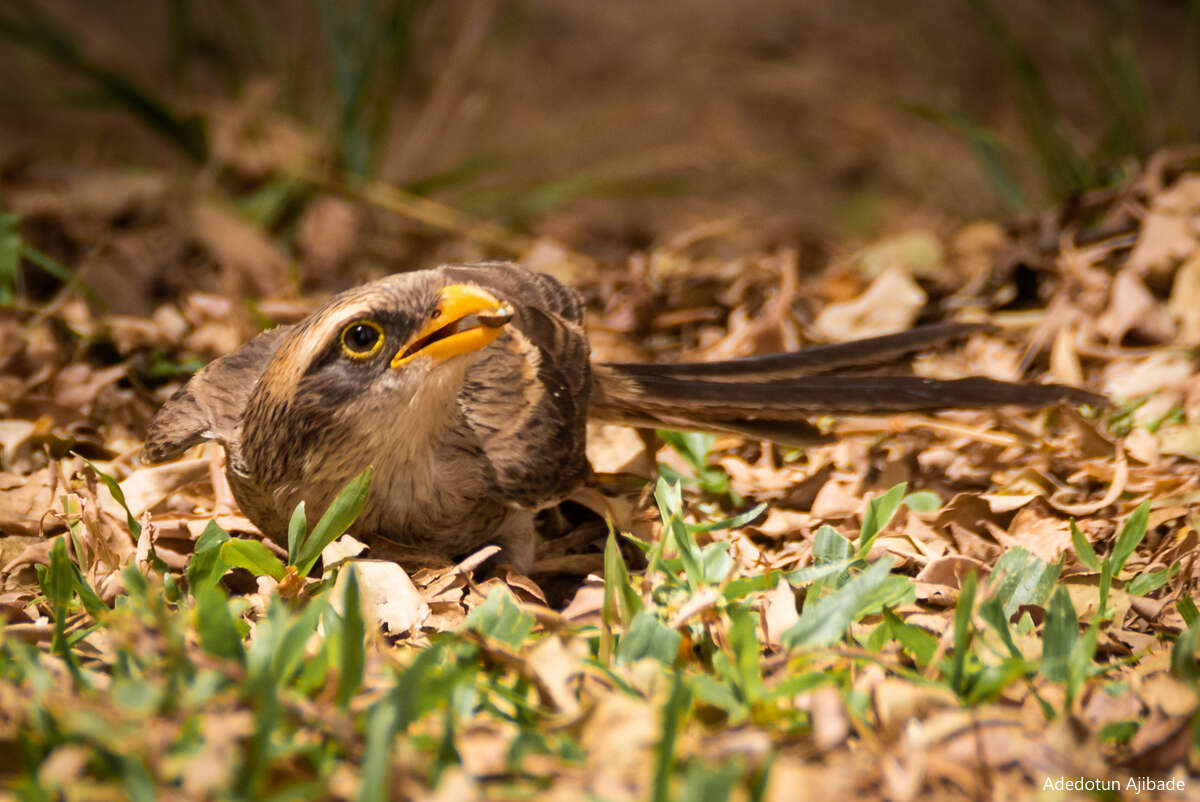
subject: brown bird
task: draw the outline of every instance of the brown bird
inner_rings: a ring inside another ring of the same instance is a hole
[[[827,375],[828,371],[877,362],[964,335],[975,327],[947,323],[850,343],[811,347],[796,352],[710,363],[624,364],[591,363],[579,294],[551,278],[507,263],[483,263],[396,274],[338,294],[300,323],[271,330],[197,372],[157,413],[149,427],[144,455],[153,463],[171,459],[204,439],[224,445],[230,484],[241,509],[269,538],[285,543],[290,512],[303,499],[311,515],[319,515],[344,485],[367,466],[374,466],[373,487],[353,532],[451,555],[465,554],[489,542],[502,546],[507,560],[524,569],[533,561],[535,512],[563,499],[589,476],[585,442],[587,420],[744,435],[789,444],[812,443],[819,433],[807,418],[832,413],[877,413],[1009,405],[1104,404],[1102,396],[1059,385],[1008,383],[982,378],[942,381],[911,376]]]

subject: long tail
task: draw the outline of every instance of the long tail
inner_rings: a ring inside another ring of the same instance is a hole
[[[593,382],[588,415],[598,421],[689,430],[733,433],[800,446],[824,439],[809,419],[827,414],[870,414],[1006,406],[1043,407],[1061,403],[1107,405],[1105,397],[1068,386],[1005,382],[979,377],[941,381],[919,377],[860,374],[822,375],[829,371],[882,362],[921,348],[963,336],[978,327],[952,324],[920,328],[899,334],[839,344],[818,346],[790,353],[710,363],[600,363],[593,365]]]

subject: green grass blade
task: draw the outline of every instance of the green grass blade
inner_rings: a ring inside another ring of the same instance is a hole
[[[1117,578],[1128,559],[1146,535],[1150,506],[1150,502],[1146,501],[1139,505],[1129,517],[1117,539],[1109,559],[1112,564],[1112,576]]]
[[[230,566],[244,568],[256,576],[269,576],[280,582],[286,574],[286,569],[282,562],[260,541],[237,538],[224,541],[219,548],[220,559]]]
[[[994,192],[1008,210],[1018,212],[1025,210],[1026,203],[1020,184],[1011,166],[1012,154],[997,134],[983,126],[961,111],[957,110],[946,110],[923,104],[905,104],[905,108],[917,116],[950,131],[964,141],[975,155],[976,160]]]
[[[1057,198],[1065,198],[1096,183],[1091,165],[1061,132],[1062,122],[1058,107],[1046,86],[1043,76],[1025,48],[1019,43],[1007,23],[990,0],[969,0],[969,4],[1004,59],[1015,88],[1025,136],[1038,158],[1042,176],[1052,194]]]
[[[722,594],[726,601],[730,602],[737,601],[752,593],[761,592],[775,587],[781,577],[787,577],[777,570],[770,570],[765,573],[746,577],[740,577],[732,580],[722,589]]]
[[[65,539],[61,537],[55,539],[50,549],[49,562],[49,567],[46,573],[46,581],[42,583],[42,590],[47,599],[56,610],[65,609],[72,599],[74,594],[74,579],[71,567],[72,563],[67,553]]]
[[[903,499],[907,488],[907,483],[901,482],[891,488],[885,493],[870,500],[862,522],[856,554],[860,558],[865,558],[876,538],[892,517]]]
[[[606,625],[627,624],[642,607],[641,598],[631,584],[629,573],[617,542],[615,530],[611,526],[605,548],[604,561],[604,585],[605,593],[603,613],[605,617]]]
[[[246,662],[242,636],[229,610],[228,601],[223,593],[215,587],[208,586],[200,589],[196,596],[196,630],[203,648],[214,656],[242,663]]]
[[[77,274],[71,271],[40,251],[26,244],[22,244],[21,251],[21,256],[39,268],[44,272],[60,281],[66,288],[75,287],[92,303],[102,309],[106,306],[97,291]]]
[[[783,577],[794,587],[800,588],[807,584],[828,578],[843,572],[853,563],[851,557],[834,562],[810,566],[783,573]],[[761,583],[754,583],[755,588]]]
[[[400,725],[397,707],[388,696],[376,703],[368,712],[365,739],[365,745],[358,792],[355,798],[357,802],[387,802],[391,797],[388,786],[388,779],[392,751]]]
[[[127,76],[111,68],[93,61],[80,50],[68,31],[35,3],[17,2],[22,17],[0,13],[0,36],[19,46],[37,52],[57,65],[90,81],[111,100],[164,139],[199,163],[207,158],[206,132],[202,120],[197,117],[186,117],[174,109],[164,100],[153,95]]]
[[[921,512],[923,513],[934,512],[940,509],[942,505],[942,501],[938,494],[931,491],[916,491],[905,496],[901,502],[915,512]]]
[[[681,672],[675,671],[673,675],[671,692],[662,712],[661,737],[655,751],[655,770],[652,795],[652,802],[671,802],[670,783],[675,759],[675,750],[680,721],[688,703],[689,694],[683,683]]]
[[[1164,586],[1181,569],[1181,563],[1176,561],[1167,568],[1141,573],[1132,578],[1125,586],[1126,592],[1133,596],[1144,596]]]
[[[1043,647],[1041,673],[1048,679],[1055,682],[1066,682],[1068,678],[1068,662],[1079,636],[1077,615],[1067,589],[1060,586],[1050,599],[1043,628]]]
[[[463,626],[476,631],[485,636],[499,641],[515,649],[519,648],[529,636],[535,623],[533,617],[522,611],[506,588],[498,587],[491,592],[482,604],[472,610],[465,620]]]
[[[16,299],[20,285],[20,265],[22,250],[22,240],[17,228],[18,218],[14,215],[0,212],[0,306],[11,306]]]
[[[114,477],[102,471],[91,461],[83,458],[85,462],[109,491],[121,508],[125,511],[127,518],[127,524],[135,540],[140,536],[141,528],[129,509],[119,484]]]
[[[728,611],[730,622],[727,632],[729,646],[743,699],[752,706],[762,695],[762,668],[760,660],[760,646],[757,636],[759,616],[742,605],[730,606]]]
[[[733,559],[730,555],[730,543],[726,541],[718,541],[709,544],[701,550],[702,576],[703,583],[707,585],[718,585],[728,576],[733,569],[735,564]]]
[[[889,627],[891,634],[912,657],[918,667],[923,668],[928,665],[936,652],[938,639],[922,628],[905,622],[897,616],[889,609],[884,609],[882,613],[885,625]]]
[[[73,588],[85,610],[95,619],[99,621],[101,616],[109,612],[109,608],[87,581],[79,567],[73,562],[69,562],[73,575]]]
[[[287,546],[288,564],[295,565],[298,561],[300,547],[307,534],[307,519],[305,511],[305,502],[302,500],[297,504],[289,521]]]
[[[1101,567],[1100,561],[1093,547],[1076,525],[1073,518],[1069,523],[1073,546],[1077,556],[1082,564],[1094,571],[1099,572]]]
[[[999,599],[993,596],[980,605],[979,610],[980,617],[995,631],[1009,652],[1010,656],[1016,659],[1025,659],[1017,646],[1012,634],[1008,618],[1005,614],[1003,606]]]
[[[429,692],[429,676],[444,657],[445,651],[436,642],[432,646],[424,648],[396,680],[394,685],[384,698],[374,704],[367,715],[366,734],[361,773],[361,782],[355,802],[385,802],[393,798],[389,781],[392,750],[396,741],[396,735],[418,717],[421,712],[436,701]]]
[[[813,552],[814,566],[820,566],[847,561],[854,556],[853,544],[829,525],[822,525],[814,535]]]
[[[282,686],[290,681],[303,662],[307,645],[312,637],[316,633],[318,624],[328,604],[327,594],[310,600],[300,611],[298,615],[281,615],[280,618],[285,624],[282,634],[270,656],[269,665],[270,681],[277,686]],[[276,596],[271,605],[285,608],[285,613],[290,613],[283,601]]]
[[[364,506],[369,493],[373,469],[369,466],[342,489],[310,533],[299,546],[297,559],[294,563],[300,576],[306,576],[315,564],[324,548],[340,536],[352,525]]]
[[[994,700],[1012,683],[1024,677],[1031,669],[1031,664],[1019,658],[1009,658],[998,664],[984,666],[974,677],[966,699],[967,705],[976,706]]]
[[[230,567],[221,557],[220,550],[223,544],[231,539],[229,534],[214,521],[210,521],[197,540],[186,570],[188,586],[193,596],[203,587],[215,586]]]
[[[635,615],[628,629],[618,642],[615,659],[619,665],[626,665],[647,657],[653,658],[666,665],[672,665],[675,661],[682,638],[680,634],[662,622],[649,610],[643,609]]]
[[[728,802],[732,795],[734,787],[743,772],[738,761],[730,761],[715,769],[701,762],[694,762],[690,764],[686,773],[681,798],[690,802]]]
[[[359,586],[356,572],[351,564],[347,569],[350,573],[347,577],[343,607],[342,625],[340,635],[339,672],[336,702],[345,708],[361,684],[365,663],[365,645],[366,629],[362,613]]]
[[[751,509],[733,516],[716,521],[689,525],[689,529],[694,533],[700,533],[733,529],[743,526],[755,520],[767,510],[767,503],[761,503]]]
[[[1191,626],[1195,621],[1200,620],[1200,613],[1195,602],[1188,596],[1183,596],[1176,601],[1176,608],[1187,625]]]
[[[1098,588],[1098,605],[1095,617],[1098,620],[1108,616],[1108,601],[1110,596],[1113,577],[1113,562],[1110,557],[1102,562]]]
[[[697,473],[707,469],[707,456],[716,438],[712,435],[693,432],[681,432],[669,430],[655,430],[661,440],[682,456]]]
[[[1197,663],[1197,651],[1200,647],[1200,618],[1193,618],[1185,630],[1176,640],[1171,650],[1170,665],[1173,674],[1193,683],[1200,682],[1200,667]]]
[[[966,669],[966,660],[970,647],[974,630],[973,621],[974,609],[978,583],[978,576],[972,570],[963,581],[954,618],[954,638],[950,682],[951,687],[961,698],[967,694]]]
[[[872,593],[888,579],[892,558],[884,558],[871,565],[868,569],[851,579],[839,590],[811,604],[806,603],[799,620],[784,632],[781,639],[785,648],[816,647],[829,645],[841,638],[851,623],[861,616],[864,605],[869,599]]]
[[[697,674],[690,677],[692,690],[697,700],[725,712],[732,723],[740,722],[748,715],[749,709],[735,692],[730,682],[720,679],[708,674]]]
[[[1067,692],[1065,708],[1069,709],[1072,701],[1077,695],[1083,684],[1093,673],[1093,661],[1096,651],[1099,632],[1098,625],[1094,620],[1082,636],[1076,638],[1067,660]]]
[[[988,583],[991,596],[1003,601],[1005,617],[1011,617],[1020,606],[1030,604],[1042,606],[1051,595],[1063,563],[1047,564],[1022,547],[1013,547],[1003,554],[994,567]]]

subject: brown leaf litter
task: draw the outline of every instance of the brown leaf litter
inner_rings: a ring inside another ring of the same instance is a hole
[[[1113,697],[1097,681],[1086,685],[1068,718],[1045,725],[1028,686],[1014,686],[999,702],[964,711],[945,695],[870,669],[855,674],[854,687],[869,703],[869,728],[835,695],[817,690],[795,700],[812,714],[812,737],[768,743],[778,754],[766,798],[787,799],[794,790],[913,799],[983,793],[1023,795],[1040,776],[1197,771],[1186,734],[1196,701],[1166,670],[1167,645],[1160,636],[1183,628],[1173,601],[1199,595],[1196,518],[1200,508],[1200,390],[1193,347],[1200,339],[1200,174],[1160,158],[1142,178],[1102,197],[1084,197],[1055,228],[972,224],[944,241],[932,232],[915,232],[818,270],[791,251],[726,257],[695,245],[723,230],[716,225],[582,278],[596,358],[725,358],[870,335],[930,320],[969,319],[994,323],[958,348],[921,356],[912,368],[922,375],[1015,378],[1043,374],[1103,391],[1114,400],[1115,413],[1085,418],[1071,410],[999,410],[821,421],[839,439],[801,451],[731,438],[718,439],[709,463],[726,471],[743,508],[765,500],[768,513],[745,528],[707,533],[701,542],[726,541],[740,576],[810,564],[814,531],[826,524],[854,538],[869,499],[898,482],[937,494],[943,504],[934,513],[903,510],[877,540],[872,557],[888,555],[916,582],[917,599],[896,612],[948,645],[953,606],[968,572],[986,577],[1002,554],[1021,546],[1047,563],[1065,559],[1063,580],[1081,617],[1097,607],[1097,577],[1073,555],[1071,519],[1102,557],[1109,552],[1125,518],[1142,499],[1151,501],[1150,531],[1114,587],[1102,653],[1132,658],[1107,680],[1128,683],[1129,694]],[[191,251],[171,250],[163,281],[191,264],[202,278],[156,298],[139,289],[120,316],[100,314],[70,291],[0,311],[0,523],[4,566],[0,610],[37,640],[50,637],[30,566],[46,563],[53,537],[67,537],[74,557],[105,601],[120,593],[120,570],[145,563],[150,548],[178,572],[208,520],[249,536],[255,528],[233,508],[215,450],[155,469],[139,465],[136,454],[148,417],[184,378],[179,363],[227,352],[252,332],[253,314],[230,300],[243,294],[277,296],[256,309],[293,321],[316,301],[287,297],[296,258],[319,271],[356,262],[351,231],[368,224],[357,210],[330,201],[321,221],[304,222],[297,253],[205,197],[191,197],[156,176],[102,175],[16,192],[12,208],[45,231],[86,281],[121,272],[154,237],[174,237],[185,224]],[[687,470],[652,434],[594,426],[588,447],[598,480],[569,504],[544,516],[543,571],[530,578],[500,568],[484,581],[474,574],[487,552],[455,565],[432,556],[353,546],[326,554],[326,562],[354,561],[361,585],[364,616],[392,642],[423,644],[437,632],[456,629],[493,587],[506,586],[548,631],[600,620],[603,517],[649,541],[661,534],[646,484],[659,460]],[[530,681],[547,711],[578,724],[587,756],[580,781],[595,794],[616,799],[644,796],[664,689],[647,686],[641,700],[592,688],[579,639],[553,633],[525,651],[487,653]],[[766,663],[780,656],[779,636],[798,616],[791,586],[779,582],[755,596]],[[480,725],[463,734],[463,788],[494,773],[513,735]],[[85,456],[119,481],[131,515],[145,524],[140,543],[121,508],[82,460]],[[741,744],[690,734],[681,750],[754,749],[764,733],[750,727]],[[682,601],[671,624],[713,626],[710,597]],[[1161,588],[1136,598],[1122,587],[1135,573],[1178,567]],[[1106,723],[1133,718],[1144,724],[1128,744],[1100,741]],[[729,513],[731,502],[688,491],[689,509]],[[65,751],[47,771],[78,773],[77,759]],[[200,790],[211,781],[195,773],[184,784]],[[1037,625],[1045,610],[1028,610]]]

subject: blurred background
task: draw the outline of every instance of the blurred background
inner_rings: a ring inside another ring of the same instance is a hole
[[[455,259],[524,258],[542,266],[567,260],[573,275],[588,274],[664,244],[705,240],[704,248],[732,251],[796,248],[801,271],[818,269],[876,237],[917,229],[944,233],[975,217],[1022,220],[1088,191],[1118,184],[1159,146],[1195,142],[1200,134],[1200,1],[847,0],[843,2],[676,0],[589,3],[554,0],[130,0],[0,0],[0,205],[6,225],[52,266],[17,276],[33,299],[56,290],[65,264],[115,311],[145,313],[162,300],[196,288],[266,297],[337,288],[374,274]]]

